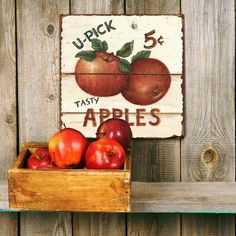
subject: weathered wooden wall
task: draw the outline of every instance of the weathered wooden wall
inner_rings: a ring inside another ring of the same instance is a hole
[[[235,181],[235,126],[234,122],[235,112],[234,98],[235,94],[234,80],[235,70],[234,62],[235,40],[235,0],[136,0],[86,0],[82,1],[70,0],[0,0],[0,135],[1,139],[0,156],[0,182],[6,181],[6,172],[16,156],[18,147],[25,141],[46,141],[59,127],[59,108],[58,104],[59,92],[59,14],[77,13],[82,14],[147,14],[180,13],[185,14],[185,138],[181,140],[135,140],[134,144],[133,169],[133,180],[150,182],[161,181],[169,182],[188,181]],[[187,235],[235,235],[235,216],[224,214],[122,214],[86,213],[0,213],[0,236],[17,235],[29,236],[40,235],[97,235],[105,236],[110,235]],[[213,162],[206,154],[202,160],[201,155],[211,142],[219,156],[219,161]]]

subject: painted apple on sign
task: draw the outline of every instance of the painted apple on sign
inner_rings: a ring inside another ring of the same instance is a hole
[[[109,15],[66,15],[61,18],[61,119],[65,126],[85,131],[85,136],[93,137],[100,124],[106,120],[112,118],[123,119],[127,121],[132,130],[133,137],[155,137],[162,138],[183,136],[183,52],[183,15],[177,15],[127,16]]]

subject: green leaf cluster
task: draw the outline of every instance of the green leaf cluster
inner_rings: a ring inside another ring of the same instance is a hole
[[[131,64],[137,60],[150,57],[151,51],[147,50],[143,50],[136,53],[131,59],[131,63],[129,61],[125,59],[123,59],[128,57],[133,53],[134,39],[130,42],[125,43],[116,53],[116,57],[117,55],[119,58],[119,67],[121,71],[126,73],[130,73],[131,69]],[[92,44],[91,46],[94,51],[93,50],[92,50],[81,51],[74,56],[85,60],[91,62],[96,58],[96,53],[95,51],[102,52],[106,52],[108,49],[108,45],[106,41],[101,41],[100,39],[94,38],[95,39],[91,39]]]

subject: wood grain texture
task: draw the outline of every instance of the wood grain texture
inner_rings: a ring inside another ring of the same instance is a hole
[[[15,213],[1,213],[0,215],[1,235],[2,236],[17,236],[18,234],[18,228],[17,221],[18,217],[16,216],[19,214]]]
[[[182,235],[190,236],[202,236],[211,235],[234,236],[235,234],[235,229],[234,225],[235,225],[234,217],[231,216],[233,215],[226,215],[218,214],[220,215],[208,214],[184,214],[183,216],[183,220]]]
[[[9,208],[8,192],[8,184],[5,180],[4,182],[1,182],[0,185],[0,212],[2,209],[2,211],[10,209]]]
[[[26,141],[48,141],[49,137],[59,128],[59,14],[63,13],[65,14],[69,13],[69,0],[55,1],[43,1],[17,0],[17,37],[18,59],[18,89],[19,111],[19,133],[20,145]],[[54,235],[72,235],[71,224],[71,213],[66,213],[59,215],[56,213],[47,214],[25,213],[20,216],[20,228],[23,235]],[[62,231],[60,227],[62,219],[66,221]],[[39,233],[46,228],[45,234]]]
[[[126,217],[124,213],[115,214],[101,213],[91,214],[93,213],[76,213],[75,215],[74,213],[73,224],[73,234],[75,235],[88,236],[86,235],[94,236],[101,235],[101,236],[105,235],[107,236],[111,235],[118,236],[125,235],[126,229]]]
[[[1,139],[0,154],[0,181],[6,181],[6,171],[10,166],[16,154],[17,138],[16,139],[17,133],[16,100],[16,64],[15,47],[15,4],[14,0],[6,1],[5,0],[0,2],[0,66],[0,92],[1,96],[0,103],[0,135]]]
[[[159,181],[180,181],[180,141],[172,139],[165,140],[149,139],[144,140],[134,140],[133,145],[133,151],[134,159],[132,159],[132,181],[138,181],[156,182]],[[127,233],[131,235],[157,235],[160,231],[164,235],[180,235],[180,223],[179,215],[151,215],[147,216],[144,214],[137,215],[139,216],[128,215]],[[180,13],[180,3],[178,0],[172,1],[163,0],[159,1],[153,0],[142,0],[140,1],[126,0],[126,14],[163,14],[167,13],[176,14]],[[145,224],[140,223],[144,217],[145,220]],[[163,222],[160,224],[157,222]]]
[[[101,1],[93,0],[79,1],[75,0],[71,0],[71,14],[122,14],[124,11],[124,1],[122,0],[105,0]]]
[[[234,99],[235,95],[234,79],[235,73],[234,69],[235,35],[234,29],[235,23],[234,0],[226,1],[217,0],[211,1],[194,1],[182,0],[182,12],[185,16],[186,27],[185,28],[186,42],[185,46],[186,78],[185,88],[186,106],[186,135],[181,144],[181,175],[183,181],[235,181],[235,125],[234,121],[235,113]],[[184,215],[182,219],[182,229],[183,235],[234,235],[235,229],[235,216],[223,216],[219,215],[215,216],[193,215]],[[216,152],[205,152],[209,145]],[[213,157],[218,155],[218,159]]]
[[[23,212],[25,213],[20,213],[21,215],[21,224],[20,231],[20,235],[29,236],[36,235],[34,236],[38,236],[67,235],[72,235],[71,220],[71,214],[60,213],[60,212],[56,213],[52,213],[48,212],[41,213]]]
[[[19,125],[20,145],[26,141],[47,141],[59,127],[59,49],[59,14],[65,13],[69,13],[69,2],[65,0],[59,2],[47,1],[37,1],[33,2],[26,0],[19,0],[17,3],[17,29],[18,35],[17,39],[18,51],[18,81],[19,87],[18,91],[19,97]]]
[[[171,182],[151,183],[137,182],[133,182],[132,185],[131,208],[131,212],[172,212],[170,213],[187,212],[191,213],[195,212],[200,213],[202,212],[207,213],[236,213],[236,183],[232,182]],[[189,225],[186,222],[185,226]]]
[[[186,103],[186,137],[182,142],[181,149],[182,173],[182,180],[187,181],[235,181],[235,126],[234,119],[235,115],[234,110],[235,84],[234,77],[235,73],[234,64],[235,41],[234,28],[234,1],[224,1],[216,0],[214,1],[182,1],[182,10],[185,15],[185,19],[186,25],[185,29],[186,33],[186,81],[185,85]],[[203,162],[201,156],[208,147],[210,143],[218,154],[219,158],[210,169],[213,159],[209,158],[209,163]]]
[[[153,236],[161,235],[162,236],[179,235],[177,234],[173,234],[173,232],[179,232],[180,230],[180,217],[175,216],[175,218],[173,214],[158,214],[150,213],[149,211],[149,214],[145,214],[135,213],[132,214],[132,217],[128,217],[128,223],[129,227],[130,227],[128,233],[129,236],[135,236],[137,235],[144,236],[148,235]],[[129,226],[136,226],[137,225],[138,225],[138,229],[131,227]]]
[[[129,14],[179,14],[180,12],[180,1],[176,0],[169,1],[167,0],[138,0],[140,1],[132,0],[126,0],[126,13]]]
[[[0,103],[0,138],[1,142],[0,149],[0,183],[5,185],[7,178],[7,170],[11,165],[17,150],[17,134],[16,95],[16,55],[15,53],[16,49],[15,45],[16,41],[15,30],[15,0],[2,0],[0,3],[0,96],[1,94]],[[4,236],[10,236],[17,235],[17,214],[0,213],[0,234]],[[0,209],[3,209],[8,206],[6,199],[7,197],[7,187],[3,188],[0,187],[0,191],[4,191],[4,195],[0,194]]]
[[[126,219],[125,215],[109,214],[91,213],[85,214],[73,213],[73,231],[81,233],[81,235],[102,236],[104,235],[103,232],[107,232],[106,236],[113,235],[113,234],[122,236],[126,234]],[[99,1],[93,0],[81,1],[71,0],[71,13],[74,14],[120,14],[124,13],[124,0],[111,0]],[[109,219],[109,224],[104,224],[103,218]],[[119,227],[119,231],[114,231],[114,226]],[[96,230],[99,229],[99,231]]]

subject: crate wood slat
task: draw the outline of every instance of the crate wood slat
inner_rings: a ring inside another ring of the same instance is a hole
[[[23,171],[13,170],[9,175],[11,186],[9,195],[11,203],[10,207],[14,209],[61,211],[88,211],[117,212],[129,210],[129,199],[128,195],[123,187],[125,183],[123,180],[127,178],[128,173],[122,172],[108,172],[105,174],[98,171],[79,171],[79,176],[77,171],[64,170],[66,171],[35,171],[32,175],[32,172],[27,170]],[[64,185],[64,183],[70,183],[70,185]],[[19,183],[20,182],[24,182],[23,186]],[[48,186],[44,186],[46,182]],[[62,173],[66,172],[66,175]],[[126,199],[124,195],[127,195]]]
[[[132,163],[132,181],[155,182],[159,182],[180,181],[180,141],[172,139],[161,140],[147,139],[135,140],[134,139],[132,149],[133,154]],[[178,214],[129,214],[127,224],[127,235],[145,235],[156,236],[157,232],[161,235],[173,235],[177,236],[181,234],[180,218]],[[175,0],[168,1],[166,0],[140,0],[136,1],[132,0],[125,0],[126,8],[126,14],[180,14],[180,0]]]
[[[185,99],[186,123],[186,137],[181,142],[181,181],[192,181],[235,181],[235,72],[235,1],[222,1],[218,0],[210,1],[197,1],[181,0],[181,6],[182,12],[185,16],[185,49],[185,75],[186,79],[185,88],[186,101]],[[235,216],[225,217],[227,216],[210,217],[202,216],[202,222],[192,216],[190,220],[188,215],[183,215],[182,220],[182,226],[183,236],[196,235],[198,231],[203,235],[215,235],[215,232],[220,232],[224,235],[235,235]],[[208,148],[212,148],[216,151],[207,151]],[[217,196],[222,193],[215,192]],[[215,228],[207,225],[215,225]],[[228,211],[230,207],[225,206]]]

